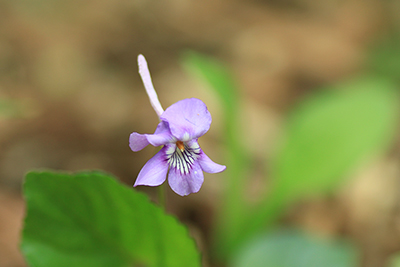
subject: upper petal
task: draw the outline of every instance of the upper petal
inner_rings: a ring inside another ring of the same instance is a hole
[[[170,171],[168,175],[168,181],[171,189],[179,195],[184,196],[188,195],[191,193],[195,193],[199,191],[203,183],[204,179],[203,173],[198,163],[194,162],[192,167],[190,171],[186,174],[182,174],[182,172],[176,168],[170,168]]]
[[[190,98],[179,101],[167,108],[164,112],[160,117],[161,120],[168,122],[170,131],[177,139],[182,141],[186,141],[197,138],[205,134],[209,130],[212,119],[210,114],[207,109],[206,105],[199,99],[194,98]]]
[[[216,173],[224,171],[226,168],[226,166],[218,164],[214,162],[202,151],[201,150],[200,157],[197,159],[202,170],[208,173]]]
[[[164,147],[145,164],[141,170],[135,182],[134,186],[142,185],[153,186],[157,186],[163,183],[166,179],[167,174],[168,170],[168,164],[166,160],[165,151],[166,148]]]

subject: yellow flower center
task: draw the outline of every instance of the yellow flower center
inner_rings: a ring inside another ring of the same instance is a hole
[[[176,145],[181,151],[182,153],[184,150],[184,145],[182,141],[178,141],[177,140]]]

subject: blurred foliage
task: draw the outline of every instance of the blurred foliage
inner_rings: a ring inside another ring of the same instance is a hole
[[[271,226],[294,200],[330,193],[339,186],[351,171],[374,154],[385,150],[393,140],[399,113],[399,96],[394,83],[388,79],[373,77],[361,77],[320,90],[306,99],[294,110],[289,118],[275,158],[271,164],[271,180],[264,192],[268,192],[258,206],[247,205],[243,195],[251,170],[244,171],[239,169],[248,167],[243,159],[244,151],[234,151],[228,146],[239,147],[243,137],[237,136],[227,142],[228,166],[234,169],[232,173],[227,172],[227,197],[220,216],[221,231],[217,231],[219,252],[224,257],[231,255],[249,238],[259,232],[267,226]],[[231,113],[230,98],[237,99],[234,82],[223,65],[202,55],[191,53],[185,60],[185,65],[197,70],[200,75],[219,95],[225,108],[226,122],[238,121],[236,113]],[[241,105],[237,102],[233,102],[237,110]],[[232,133],[226,132],[224,136],[232,136]],[[236,95],[233,97],[227,97],[228,93]],[[227,131],[234,129],[226,127]],[[235,227],[226,227],[231,224]]]
[[[372,71],[379,74],[395,80],[398,82],[400,81],[400,33],[391,35],[384,40],[378,43],[373,47],[369,53],[368,59],[370,67]]]
[[[313,196],[320,196],[331,193],[343,183],[348,174],[361,164],[388,148],[394,139],[394,135],[398,125],[399,111],[399,97],[395,85],[388,80],[375,77],[361,78],[339,84],[311,96],[294,109],[287,122],[287,126],[283,137],[282,144],[278,150],[276,157],[271,164],[271,182],[268,186],[269,191],[259,207],[255,208],[248,220],[243,224],[246,228],[245,232],[249,235],[253,234],[264,226],[272,224],[284,211],[286,207],[294,201]]]
[[[225,108],[231,112],[237,113],[239,102],[239,91],[234,80],[232,75],[226,66],[214,59],[206,57],[196,52],[192,51],[188,51],[183,54],[183,61],[184,65],[187,69],[205,80],[215,91],[219,96],[221,102]],[[228,119],[232,119],[230,116]]]
[[[349,82],[339,84],[310,97],[304,101],[294,110],[292,115],[288,120],[284,143],[272,165],[273,187],[273,193],[289,200],[298,198],[300,196],[330,192],[340,184],[346,172],[359,164],[365,157],[374,152],[387,148],[393,139],[397,124],[399,101],[395,85],[388,80],[371,77],[366,78],[359,78]]]
[[[245,267],[249,266],[256,267],[319,267],[353,267],[357,266],[358,260],[358,254],[354,248],[350,244],[342,242],[333,242],[329,240],[320,238],[312,237],[303,233],[288,230],[261,235],[244,245],[242,249],[232,260],[231,266],[236,267]]]
[[[189,72],[203,80],[213,88],[218,96],[223,107],[224,125],[224,132],[223,139],[225,147],[225,163],[228,167],[224,173],[229,180],[225,189],[224,203],[218,215],[221,219],[216,232],[219,236],[219,240],[229,242],[226,238],[241,230],[240,225],[243,219],[242,216],[247,208],[244,198],[244,189],[247,183],[247,179],[246,175],[249,169],[247,152],[241,141],[242,137],[239,134],[240,121],[239,117],[240,111],[240,98],[239,91],[233,78],[228,68],[218,61],[192,51],[184,53],[182,61],[185,67]],[[225,247],[217,243],[215,252]]]
[[[27,212],[21,247],[27,261],[32,267],[63,266],[97,266],[200,266],[200,257],[194,242],[188,235],[187,229],[174,218],[165,214],[163,210],[151,203],[145,195],[129,189],[116,182],[114,178],[109,175],[98,172],[79,173],[74,175],[48,172],[32,172],[27,174],[24,186],[24,192],[27,203]]]
[[[359,78],[349,82],[339,84],[316,94],[305,100],[294,110],[289,118],[281,146],[271,167],[271,175],[273,179],[270,185],[270,194],[263,203],[270,206],[272,202],[288,203],[301,197],[331,192],[341,184],[347,173],[356,167],[374,153],[384,150],[392,142],[397,125],[399,106],[398,94],[395,90],[395,85],[388,80],[370,77],[368,78]],[[271,212],[265,210],[265,214]]]
[[[20,117],[26,115],[26,110],[25,103],[20,103],[22,102],[16,99],[3,98],[1,99],[0,100],[0,117],[9,118],[15,118]]]
[[[390,261],[390,263],[389,267],[400,267],[400,253],[396,253],[398,254],[393,255]]]

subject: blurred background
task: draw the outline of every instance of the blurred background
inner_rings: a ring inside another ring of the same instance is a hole
[[[195,51],[224,63],[234,77],[240,96],[240,104],[237,108],[242,144],[246,148],[254,178],[246,192],[250,204],[256,194],[266,163],[273,153],[288,113],[305,98],[327,86],[350,78],[371,69],[384,72],[399,82],[400,72],[400,47],[396,42],[397,31],[400,27],[400,1],[329,0],[325,1],[297,0],[241,0],[169,1],[135,0],[52,0],[2,0],[0,4],[0,267],[26,266],[18,247],[24,211],[21,187],[25,173],[33,169],[51,169],[73,171],[88,169],[100,169],[114,174],[129,186],[133,184],[140,169],[158,148],[149,147],[136,154],[129,149],[128,140],[130,132],[153,133],[158,122],[139,77],[136,58],[139,53],[145,55],[161,102],[164,108],[184,98],[193,97],[201,98],[207,105],[213,117],[211,129],[200,141],[202,148],[215,163],[226,164],[223,109],[215,92],[204,82],[192,75],[183,62],[187,51]],[[278,223],[293,225],[322,236],[347,237],[361,250],[361,266],[370,267],[388,266],[394,252],[400,249],[400,140],[397,132],[389,148],[355,171],[350,182],[331,195],[297,202],[286,211]],[[209,250],[216,214],[220,207],[228,177],[222,174],[206,175],[203,187],[199,193],[181,198],[168,189],[168,212],[175,214],[187,225],[203,251]],[[156,194],[155,188],[140,187],[152,197]]]

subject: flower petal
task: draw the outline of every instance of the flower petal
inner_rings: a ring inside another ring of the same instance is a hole
[[[188,141],[192,139],[195,139],[205,134],[209,130],[212,119],[210,114],[207,109],[206,105],[200,100],[195,98],[190,98],[179,101],[167,108],[164,112],[160,117],[161,120],[168,122],[170,131],[178,140],[183,141]]]
[[[146,60],[143,55],[139,54],[138,59],[139,73],[141,77],[147,93],[149,97],[150,101],[151,104],[154,109],[159,117],[161,116],[161,115],[164,111],[160,103],[156,92],[152,83],[151,77],[150,74]]]
[[[135,182],[134,187],[139,186],[137,185],[157,186],[163,183],[166,179],[167,174],[168,170],[168,164],[165,157],[165,146],[145,164],[141,170]]]
[[[200,157],[197,159],[202,170],[208,173],[216,173],[224,171],[226,168],[226,166],[218,164],[214,162],[202,151],[201,150]]]
[[[149,142],[145,134],[140,134],[136,132],[134,132],[130,135],[129,140],[129,145],[132,151],[136,152],[141,150],[149,144]]]
[[[176,141],[173,135],[172,135],[167,122],[161,121],[158,125],[156,130],[154,134],[146,134],[147,140],[148,142],[154,146],[158,146],[167,144],[168,143],[174,142]]]
[[[191,193],[195,193],[199,191],[202,185],[204,178],[203,173],[198,163],[194,162],[192,167],[188,174],[182,174],[181,171],[176,168],[171,168],[168,177],[168,181],[170,186],[173,191],[179,195],[184,196],[188,195]]]

